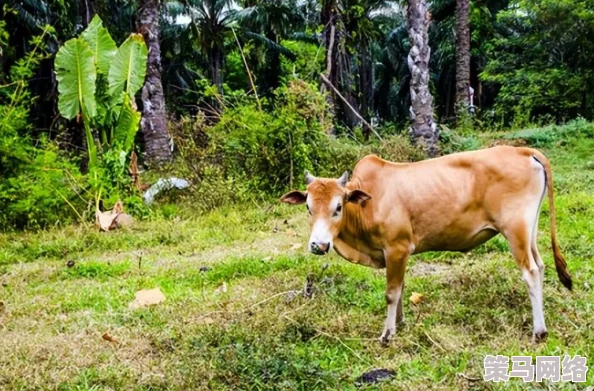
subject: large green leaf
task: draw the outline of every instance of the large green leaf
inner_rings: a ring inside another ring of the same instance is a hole
[[[116,125],[114,137],[114,144],[121,148],[126,153],[130,151],[133,145],[135,137],[139,127],[139,123],[142,115],[133,107],[129,96],[125,95],[121,111]]]
[[[75,118],[82,111],[85,118],[93,118],[96,114],[96,103],[95,99],[96,79],[97,78],[93,54],[85,40],[78,39],[71,39],[62,46],[56,55],[55,64],[59,95],[58,108],[61,114],[68,119]]]
[[[103,74],[107,76],[112,58],[116,55],[117,48],[116,44],[103,24],[99,16],[95,15],[90,23],[81,36],[88,44],[95,57],[95,63],[99,71]]]
[[[116,53],[111,63],[108,79],[109,83],[109,93],[113,96],[119,95],[120,91],[124,91],[131,99],[135,94],[143,85],[146,72],[148,50],[141,34],[131,34],[119,48]]]

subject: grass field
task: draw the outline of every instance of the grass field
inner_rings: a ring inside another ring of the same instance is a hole
[[[525,284],[508,251],[506,242],[498,237],[468,254],[432,253],[413,257],[407,272],[405,310],[406,322],[386,349],[377,342],[385,317],[384,272],[353,265],[335,255],[320,257],[306,254],[307,227],[305,210],[273,204],[224,209],[199,217],[142,222],[129,231],[101,233],[89,228],[73,227],[28,234],[0,235],[0,390],[343,390],[356,389],[355,379],[370,369],[387,368],[396,371],[393,380],[364,387],[364,389],[447,390],[585,389],[594,384],[594,370],[590,371],[586,385],[566,383],[523,383],[518,379],[498,384],[482,381],[485,354],[522,355],[585,355],[594,367],[594,222],[594,141],[577,137],[568,141],[556,140],[544,149],[552,162],[555,175],[558,233],[574,282],[574,292],[567,291],[558,281],[553,264],[548,233],[548,210],[546,202],[541,215],[539,245],[547,267],[545,281],[545,315],[550,335],[546,343],[531,344],[531,308]],[[159,287],[167,298],[164,303],[148,308],[134,310],[127,308],[137,290]],[[426,299],[416,306],[407,300],[412,291],[422,293]],[[105,332],[119,342],[110,342],[102,338]],[[310,298],[302,294],[309,279]]]

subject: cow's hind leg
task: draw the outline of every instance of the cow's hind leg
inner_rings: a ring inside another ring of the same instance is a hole
[[[542,340],[546,338],[547,332],[544,316],[543,307],[543,279],[544,265],[535,246],[535,236],[532,231],[534,229],[533,222],[521,221],[510,225],[503,233],[509,242],[512,253],[522,273],[527,285],[532,306],[533,318],[533,341]]]
[[[536,237],[536,232],[535,234],[534,232],[533,237],[531,244],[531,250],[532,256],[536,264],[539,269],[541,284],[541,286],[544,286],[544,275],[545,265],[543,262],[537,246]],[[537,230],[535,227],[535,231]]]
[[[541,286],[544,286],[544,275],[545,265],[543,262],[537,246],[537,242],[538,224],[539,218],[540,204],[537,213],[536,211],[536,216],[534,224],[532,228],[531,237],[531,253],[534,260],[540,272]],[[542,204],[542,199],[541,202]]]

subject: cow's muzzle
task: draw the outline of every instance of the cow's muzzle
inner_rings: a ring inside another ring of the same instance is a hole
[[[330,249],[330,243],[311,242],[310,247],[310,251],[314,254],[319,255],[323,255],[327,253]]]

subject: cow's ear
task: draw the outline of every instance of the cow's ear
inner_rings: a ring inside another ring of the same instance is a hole
[[[355,189],[357,190],[350,191],[347,196],[347,201],[353,203],[357,204],[361,204],[366,201],[372,198],[371,197],[368,193],[367,193],[361,190]]]
[[[296,205],[305,203],[307,198],[307,193],[303,191],[299,191],[295,190],[288,193],[284,195],[280,198],[280,201],[285,203],[294,204]]]

